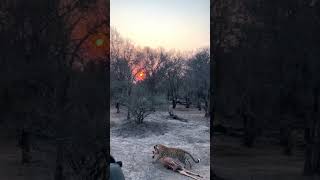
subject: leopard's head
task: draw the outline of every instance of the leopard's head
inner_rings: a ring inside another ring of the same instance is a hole
[[[167,147],[161,144],[156,144],[154,147],[155,150],[158,151],[159,151],[166,148]]]
[[[157,155],[161,153],[160,152],[163,148],[164,146],[160,144],[157,144],[153,146],[154,150],[153,152],[152,150],[153,155],[152,158],[154,158],[156,154]]]

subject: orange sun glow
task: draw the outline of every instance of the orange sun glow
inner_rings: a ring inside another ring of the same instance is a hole
[[[138,72],[135,79],[138,81],[143,81],[145,79],[146,75],[144,71],[139,71],[141,72]]]

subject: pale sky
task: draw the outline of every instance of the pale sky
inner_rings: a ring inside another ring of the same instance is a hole
[[[202,47],[208,47],[210,44],[210,0],[111,0],[110,5],[110,14],[111,26],[117,29],[117,30],[123,37],[128,38],[140,46],[148,46],[153,48],[160,47],[168,49],[187,50],[195,50]]]

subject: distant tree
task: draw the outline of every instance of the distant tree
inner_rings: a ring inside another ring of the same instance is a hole
[[[209,49],[201,49],[192,56],[190,60],[188,60],[186,74],[187,79],[185,80],[189,81],[189,86],[191,93],[193,96],[195,100],[198,105],[198,108],[201,110],[202,103],[204,103],[205,115],[207,118],[209,115],[209,100],[210,74],[210,58]]]
[[[312,95],[313,103],[312,107],[306,117],[307,122],[305,130],[306,151],[305,154],[304,174],[307,175],[312,175],[318,173],[319,173],[320,169],[320,164],[319,166],[320,158],[320,143],[318,134],[320,129],[320,124],[318,119],[319,113],[319,87],[315,87],[313,90]]]
[[[27,162],[31,142],[31,137],[45,136],[53,141],[52,145],[56,147],[57,158],[55,173],[55,179],[64,179],[67,165],[70,161],[80,162],[82,157],[94,157],[97,151],[105,148],[106,144],[105,132],[106,128],[106,112],[108,108],[107,97],[108,92],[107,65],[109,55],[104,50],[101,57],[92,56],[91,50],[98,50],[92,47],[91,41],[99,34],[103,34],[104,39],[109,39],[108,17],[104,14],[107,6],[101,1],[51,1],[47,0],[26,2],[19,0],[15,1],[4,1],[0,3],[0,35],[1,39],[0,44],[1,50],[0,61],[5,64],[4,69],[7,80],[1,79],[6,87],[0,92],[2,97],[6,97],[9,106],[6,123],[12,124],[22,131],[21,135],[23,162]],[[90,168],[82,164],[83,173],[78,173],[78,179],[91,177],[89,173],[83,169]],[[93,17],[92,9],[96,10],[95,18],[89,23],[85,18]],[[86,29],[84,34],[77,34],[79,27]],[[79,156],[67,156],[70,152],[74,153],[78,152]],[[94,90],[83,87],[88,85],[95,88]],[[96,61],[96,65],[89,65],[92,60]],[[82,118],[76,119],[76,115],[82,114]],[[89,66],[96,66],[89,70]],[[38,139],[33,137],[32,142]],[[87,23],[85,27],[80,26]],[[77,174],[74,170],[73,175]],[[78,111],[80,109],[85,111]]]
[[[172,103],[172,108],[175,109],[179,98],[179,93],[181,89],[182,85],[183,71],[183,63],[184,59],[181,56],[172,54],[168,62],[168,66],[166,73],[166,79],[168,90],[169,97]]]
[[[131,113],[134,118],[135,122],[138,124],[142,124],[145,118],[153,112],[152,105],[152,100],[151,95],[147,95],[150,93],[149,91],[142,87],[136,87],[133,93],[133,98],[131,102],[133,102],[133,103],[129,105],[131,106],[130,109]]]

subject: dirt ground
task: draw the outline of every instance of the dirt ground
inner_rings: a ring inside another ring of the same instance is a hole
[[[223,135],[219,135],[214,138],[215,143],[214,150],[214,167],[217,175],[227,180],[320,180],[320,177],[308,177],[302,176],[302,173],[304,161],[304,153],[302,149],[296,148],[293,156],[285,156],[282,152],[282,148],[278,145],[273,145],[262,142],[258,142],[253,148],[247,148],[241,145],[241,139]]]
[[[210,179],[210,140],[209,119],[204,118],[204,111],[201,112],[195,109],[186,109],[183,107],[177,107],[175,112],[178,116],[188,120],[185,122],[168,118],[168,113],[164,111],[162,112],[157,112],[147,117],[144,124],[138,125],[126,121],[126,113],[123,109],[118,115],[113,108],[110,113],[111,119],[111,133],[110,137],[111,141],[111,155],[113,155],[117,161],[123,161],[123,167],[122,167],[126,180],[185,180],[190,178],[181,175],[168,170],[158,163],[153,163],[152,154],[153,146],[156,144],[164,144],[168,146],[181,148],[191,153],[196,158],[200,158],[201,162],[198,164],[193,163],[192,171],[201,174],[204,178],[202,179]]]
[[[50,165],[48,165],[47,160],[50,158],[44,153],[36,152],[32,151],[33,158],[30,164],[26,165],[21,165],[21,150],[18,148],[16,138],[12,135],[8,135],[4,129],[0,127],[0,179],[3,180],[49,180],[53,179],[52,171],[54,167]]]

